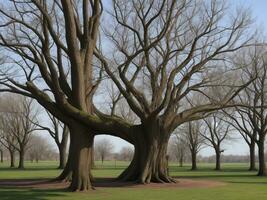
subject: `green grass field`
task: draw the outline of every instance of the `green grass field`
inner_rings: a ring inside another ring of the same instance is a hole
[[[101,199],[110,200],[169,200],[173,199],[182,200],[252,200],[263,200],[267,199],[267,178],[257,177],[255,172],[247,172],[248,165],[244,164],[222,164],[223,170],[220,172],[215,172],[212,164],[199,164],[199,170],[195,172],[190,171],[189,165],[181,168],[174,165],[170,165],[170,174],[176,177],[200,180],[214,180],[226,183],[222,186],[218,186],[209,188],[181,188],[177,187],[167,188],[133,188],[121,187],[99,188],[96,190],[87,192],[75,193],[67,192],[61,189],[36,189],[29,187],[22,188],[6,187],[0,187],[0,200],[18,200],[22,199],[29,200],[103,200]],[[0,179],[31,179],[52,178],[58,175],[60,171],[56,169],[56,162],[41,162],[39,163],[26,163],[27,170],[8,169],[8,163],[0,164]],[[128,164],[124,162],[117,162],[115,167],[115,162],[105,162],[103,166],[97,162],[97,169],[92,170],[95,177],[116,177],[125,167]]]

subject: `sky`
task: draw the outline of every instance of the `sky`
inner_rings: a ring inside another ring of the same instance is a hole
[[[257,26],[265,30],[264,32],[267,33],[267,0],[225,0],[227,1],[232,5],[242,5],[242,6],[250,8],[252,12],[252,17],[255,19]],[[234,140],[231,140],[231,142],[227,141],[224,144],[222,148],[225,150],[224,155],[236,154],[237,155],[247,155],[249,154],[249,150],[247,146],[242,139],[238,138],[240,134],[236,133],[234,135],[233,133]],[[100,140],[104,138],[108,139],[113,143],[115,152],[119,152],[123,146],[131,146],[130,144],[119,138],[114,137],[105,135],[101,135],[96,137],[96,140]],[[214,150],[209,147],[205,147],[207,148],[203,148],[200,152],[201,155],[206,156],[214,155]],[[49,120],[45,117],[41,119],[45,122]],[[105,6],[109,0],[105,0],[104,2],[104,6]],[[50,142],[53,142],[52,138]]]

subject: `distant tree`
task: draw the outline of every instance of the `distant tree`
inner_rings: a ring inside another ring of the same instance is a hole
[[[168,153],[168,156],[169,154],[171,158],[173,158],[179,162],[179,166],[182,167],[183,167],[183,164],[190,153],[189,152],[188,143],[187,145],[186,139],[184,134],[179,134],[179,132],[175,132],[173,137],[171,138],[170,145]]]
[[[33,135],[31,138],[29,145],[30,146],[27,154],[32,163],[34,160],[38,163],[40,160],[49,159],[50,159],[50,155],[53,148],[52,147],[50,143],[44,138],[38,135]]]
[[[33,122],[37,120],[37,112],[34,107],[34,103],[33,100],[26,97],[24,97],[13,95],[12,98],[10,97],[5,100],[7,100],[9,105],[8,109],[4,114],[2,122],[2,126],[4,127],[4,131],[8,131],[9,134],[13,135],[16,141],[14,147],[19,153],[19,163],[18,168],[20,169],[24,169],[24,166],[25,154],[28,149],[29,146],[28,146],[31,135],[35,129],[36,127]]]
[[[201,134],[204,138],[206,140],[206,144],[209,146],[213,147],[215,152],[216,158],[216,165],[215,170],[221,170],[221,155],[224,151],[224,149],[222,149],[222,142],[228,139],[230,139],[231,125],[225,122],[224,117],[222,114],[212,114],[211,116],[203,120],[206,126],[205,129]]]
[[[133,148],[132,148],[128,146],[124,146],[124,148],[123,146],[119,153],[118,158],[123,161],[131,161],[133,157],[134,153],[134,152]]]
[[[110,155],[112,154],[114,146],[113,145],[108,139],[102,139],[98,141],[97,140],[94,146],[95,153],[99,156],[102,162],[103,165],[104,160]]]
[[[200,130],[202,125],[200,121],[193,121],[185,124],[182,128],[185,140],[184,140],[188,146],[191,154],[191,161],[192,163],[191,170],[196,170],[197,168],[197,155],[201,149],[201,148],[203,145],[203,138],[201,135]]]
[[[64,168],[66,164],[66,156],[67,147],[69,136],[69,130],[66,124],[63,123],[55,117],[51,115],[48,111],[46,111],[51,123],[51,126],[45,126],[38,123],[35,125],[38,127],[42,130],[46,130],[54,140],[57,146],[59,153],[59,169],[64,169]]]

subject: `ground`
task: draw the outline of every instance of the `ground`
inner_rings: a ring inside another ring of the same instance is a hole
[[[30,200],[77,200],[81,199],[86,200],[100,200],[104,199],[113,200],[144,200],[168,200],[172,199],[193,200],[208,200],[212,199],[221,200],[260,200],[267,199],[267,178],[256,177],[256,172],[247,172],[248,164],[222,164],[224,171],[215,173],[213,164],[200,164],[198,172],[191,172],[189,164],[181,168],[173,164],[170,167],[170,174],[179,181],[175,184],[166,184],[160,185],[156,184],[148,185],[138,185],[128,184],[122,185],[118,183],[111,184],[110,180],[118,175],[125,167],[129,163],[121,162],[106,162],[102,165],[97,163],[97,169],[93,170],[93,174],[97,179],[96,190],[85,193],[76,193],[66,192],[64,183],[52,185],[46,181],[54,177],[60,173],[56,168],[56,162],[42,162],[38,163],[26,163],[27,169],[23,171],[15,169],[9,169],[7,163],[0,163],[0,200],[6,200],[21,199]]]

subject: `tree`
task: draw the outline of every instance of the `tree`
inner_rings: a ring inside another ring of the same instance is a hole
[[[69,135],[69,131],[67,125],[63,123],[59,120],[47,112],[47,114],[51,122],[51,128],[43,125],[41,125],[38,123],[35,125],[38,127],[42,130],[46,130],[54,140],[57,146],[59,153],[59,169],[64,169],[64,168],[66,164],[66,160],[67,160],[66,156],[67,147]]]
[[[230,128],[230,124],[227,123],[226,124],[222,114],[212,114],[211,116],[204,120],[206,127],[204,131],[203,130],[202,135],[208,143],[205,143],[209,146],[213,147],[215,152],[216,158],[216,165],[215,170],[221,170],[221,155],[224,151],[222,148],[222,144],[225,140],[229,139],[231,130]]]
[[[196,170],[197,168],[197,155],[201,149],[201,148],[203,144],[203,139],[200,133],[201,131],[201,125],[202,125],[200,121],[192,121],[194,122],[189,122],[186,124],[184,126],[182,130],[184,135],[184,140],[185,144],[187,144],[191,154],[191,161],[192,163],[191,170]]]
[[[3,129],[2,124],[2,118],[1,120],[0,141],[3,146],[8,150],[10,158],[10,167],[13,168],[15,167],[15,154],[16,150],[15,147],[16,143],[16,139],[15,139],[14,135],[10,134],[5,130]]]
[[[254,171],[256,170],[255,159],[255,151],[257,132],[251,127],[249,118],[241,112],[237,106],[232,113],[229,113],[229,111],[225,111],[226,115],[230,118],[230,120],[226,120],[226,123],[229,123],[232,127],[238,131],[238,132],[242,137],[248,146],[249,148],[249,152],[250,162],[249,171]]]
[[[19,152],[19,163],[18,168],[20,169],[24,169],[24,166],[25,154],[28,148],[28,144],[32,133],[35,129],[35,125],[32,122],[36,121],[37,113],[38,112],[34,110],[34,103],[32,99],[27,99],[29,98],[23,97],[13,96],[13,100],[11,99],[7,99],[9,103],[9,107],[7,112],[5,113],[4,120],[4,126],[6,130],[10,130],[8,132],[14,136],[16,140],[16,145],[14,145],[15,149]]]
[[[95,55],[102,61],[105,71],[116,85],[120,92],[126,100],[129,106],[139,118],[140,125],[135,126],[134,136],[135,155],[132,162],[119,178],[123,180],[136,180],[141,183],[160,182],[170,182],[175,181],[168,176],[166,155],[168,141],[174,129],[185,122],[203,118],[207,113],[224,107],[240,89],[239,87],[229,88],[222,100],[208,98],[203,89],[211,80],[206,79],[205,74],[211,65],[219,67],[223,63],[218,60],[224,59],[234,52],[248,45],[251,40],[251,34],[247,33],[250,18],[246,12],[241,12],[229,20],[225,19],[227,12],[223,2],[217,1],[210,3],[203,1],[181,1],[171,0],[147,2],[143,0],[128,1],[124,0],[113,0],[113,8],[110,12],[108,26],[105,35],[110,48],[101,52],[100,47]],[[194,92],[199,92],[206,101],[204,104],[195,106],[187,109],[184,105],[185,99],[190,98]],[[108,56],[107,52],[112,52]]]
[[[236,102],[249,105],[248,107],[236,107],[236,111],[241,119],[242,122],[238,122],[238,128],[249,137],[253,146],[253,141],[255,141],[257,145],[258,149],[259,166],[258,175],[261,176],[266,176],[266,168],[264,152],[264,146],[267,130],[266,131],[267,121],[267,111],[265,107],[267,101],[266,96],[267,65],[266,64],[266,46],[257,47],[251,48],[243,52],[244,53],[236,57],[236,64],[244,68],[240,75],[243,82],[249,80],[253,80],[252,84],[245,88],[235,99]]]
[[[3,160],[4,154],[3,156],[4,152],[3,149],[0,149],[0,162],[3,163],[5,161]]]
[[[40,136],[35,134],[31,138],[29,146],[30,146],[28,152],[27,151],[28,156],[32,163],[34,160],[38,163],[41,160],[47,158],[49,158],[48,155],[51,151],[52,148],[50,143],[44,138]]]
[[[107,139],[102,139],[98,141],[97,141],[95,145],[94,146],[95,153],[98,154],[98,155],[102,162],[102,166],[104,161],[110,154],[111,156],[114,147],[112,143]]]
[[[130,166],[120,177],[125,180],[133,179],[143,183],[156,182],[172,182],[167,174],[166,157],[167,145],[170,135],[177,126],[187,121],[203,117],[208,111],[219,109],[232,99],[232,95],[227,95],[223,101],[212,102],[187,110],[181,110],[179,104],[191,92],[201,88],[205,82],[202,78],[199,83],[195,84],[191,82],[193,78],[207,69],[207,64],[215,62],[233,52],[248,45],[251,35],[246,32],[250,19],[246,13],[240,13],[229,20],[224,20],[225,8],[216,1],[210,5],[193,0],[178,1],[174,0],[154,1],[147,4],[143,1],[114,1],[115,17],[118,32],[114,36],[134,36],[128,41],[138,41],[133,45],[121,45],[121,38],[110,45],[112,52],[122,52],[126,59],[120,65],[120,78],[114,75],[109,63],[117,70],[119,62],[107,62],[96,46],[99,33],[99,27],[100,19],[103,9],[101,0],[65,1],[39,1],[33,0],[25,2],[14,1],[2,3],[0,11],[2,17],[0,22],[1,26],[0,44],[7,59],[1,70],[1,91],[18,93],[35,99],[52,114],[68,126],[70,130],[70,151],[66,167],[59,178],[64,179],[72,173],[70,189],[74,191],[85,190],[91,188],[90,171],[92,145],[95,134],[108,134],[119,137],[135,145],[135,155]],[[102,65],[140,120],[141,124],[131,124],[120,117],[107,115],[97,110],[92,101],[102,76]],[[141,79],[147,82],[148,78],[151,82],[150,86],[145,83],[142,86],[151,91],[140,92],[135,81]],[[138,67],[131,81],[126,78],[134,68],[136,63]],[[133,47],[133,54],[125,51],[125,47]],[[126,19],[138,22],[137,26],[132,26]],[[11,73],[15,69],[20,73],[19,77]],[[101,66],[95,70],[94,65]],[[131,17],[127,14],[130,8]],[[151,65],[157,66],[151,69]],[[132,134],[137,132],[142,134]]]
[[[185,140],[185,135],[177,133],[174,133],[174,136],[170,143],[170,146],[168,155],[175,157],[175,159],[179,162],[179,166],[182,167],[183,167],[183,163],[184,163],[188,155],[189,151],[188,146]]]
[[[126,161],[131,161],[133,157],[134,153],[134,152],[133,148],[132,148],[128,146],[123,146],[125,147],[122,147],[119,153],[118,158],[119,160]]]

